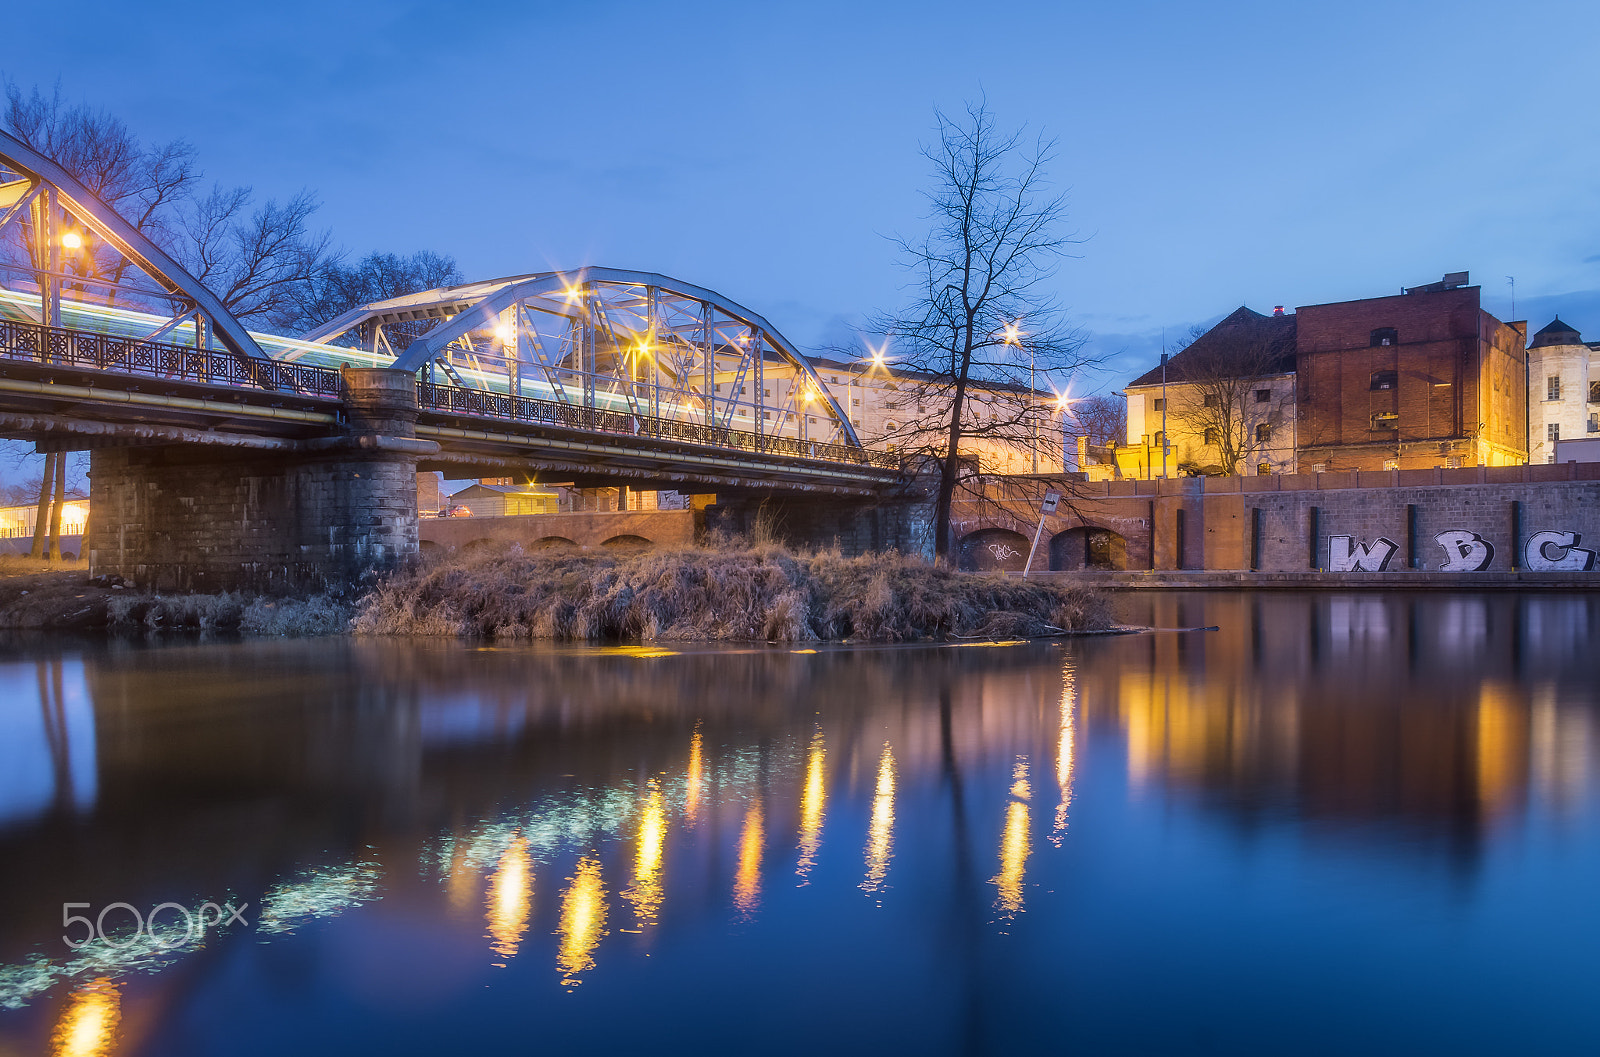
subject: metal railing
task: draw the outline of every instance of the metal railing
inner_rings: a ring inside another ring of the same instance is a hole
[[[22,321],[0,320],[0,359],[23,360],[43,365],[125,373],[162,379],[336,398],[342,394],[341,375],[334,369],[237,356],[229,352],[201,349],[147,340],[92,333]]]
[[[748,452],[898,469],[900,458],[892,453],[876,452],[855,446],[777,436],[531,398],[443,384],[418,381],[417,394],[418,410],[503,419],[589,432],[671,440]]]

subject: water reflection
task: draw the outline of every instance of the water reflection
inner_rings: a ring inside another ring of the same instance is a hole
[[[825,811],[826,789],[826,752],[823,734],[819,730],[813,737],[807,751],[806,773],[800,809],[799,857],[796,872],[804,885],[815,863],[820,844]]]
[[[866,876],[860,887],[866,892],[878,892],[883,888],[893,850],[893,838],[895,807],[895,760],[890,744],[885,743],[880,756],[865,853],[866,863]]]
[[[915,1045],[936,1053],[952,1038],[1022,1053],[1039,1041],[1005,1035],[1031,1022],[1059,1043],[1101,1021],[1097,1006],[1062,1024],[1028,988],[1096,965],[1108,1023],[1126,1024],[1139,986],[1117,983],[1122,958],[1151,966],[1188,941],[1191,966],[1219,957],[1201,920],[1228,918],[1235,945],[1329,942],[1307,922],[1351,920],[1349,897],[1442,908],[1518,890],[1505,876],[1510,848],[1556,863],[1591,861],[1535,839],[1579,841],[1595,861],[1599,674],[1591,597],[1128,595],[1126,619],[1166,627],[1218,625],[1221,631],[989,648],[641,655],[383,643],[260,643],[113,651],[0,666],[0,728],[29,733],[0,747],[28,778],[0,830],[0,875],[0,1053],[73,1024],[150,1024],[153,1052],[205,1052],[179,1031],[218,990],[246,1013],[272,1005],[237,979],[369,977],[380,960],[404,965],[439,1009],[460,1009],[496,980],[515,984],[486,998],[491,1021],[529,1005],[560,1025],[562,992],[660,994],[659,1019],[711,991],[759,1010],[778,1000],[719,963],[791,965],[813,982],[844,965],[873,974],[885,1009],[922,1008],[920,993],[950,993],[949,1022]],[[59,942],[62,891],[96,906],[237,896],[261,909],[251,928],[148,955],[64,952]],[[1357,876],[1332,903],[1299,912],[1311,876]],[[1420,926],[1402,915],[1350,927],[1370,946]],[[1271,992],[1278,978],[1242,961],[1231,969],[1244,991]],[[852,1000],[808,981],[820,1024]],[[1296,907],[1262,926],[1244,890]],[[1600,943],[1600,928],[1579,917],[1542,927]],[[374,1014],[326,982],[324,1000],[355,1018]],[[1496,979],[1498,961],[1465,958],[1481,979]],[[1144,1040],[1147,1052],[1182,1052],[1188,1044]],[[287,1023],[308,1008],[278,996]],[[983,1010],[1019,1010],[1009,1028]],[[217,1027],[211,1050],[239,1041]],[[457,1041],[417,1029],[435,1049]]]
[[[659,780],[651,779],[648,783],[637,831],[633,885],[622,894],[633,905],[637,925],[641,928],[656,922],[663,897],[661,870],[667,832],[667,818],[663,794]]]
[[[104,1057],[114,1052],[121,1012],[121,997],[119,989],[109,978],[100,977],[74,990],[68,998],[52,1039],[52,1054],[56,1057]]]
[[[531,913],[532,887],[531,865],[526,841],[519,835],[506,848],[490,881],[487,900],[488,935],[492,940],[492,950],[502,958],[508,960],[515,956]]]
[[[1013,916],[1021,911],[1024,903],[1023,884],[1026,861],[1030,852],[1029,813],[1030,786],[1026,759],[1019,758],[1015,764],[1000,849],[1000,871],[990,882],[998,887],[998,908],[1005,917]]]
[[[556,962],[558,971],[562,974],[562,985],[569,988],[577,986],[581,982],[580,974],[594,968],[594,952],[606,933],[607,907],[599,859],[591,853],[580,860],[562,896],[559,934],[560,940]]]

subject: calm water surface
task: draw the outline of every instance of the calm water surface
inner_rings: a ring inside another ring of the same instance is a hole
[[[1565,1054],[1600,1050],[1600,657],[1600,596],[1189,594],[1124,596],[1125,617],[1144,624],[1221,629],[1014,646],[805,651],[493,648],[438,642],[143,643],[75,648],[14,641],[0,651],[0,1054],[600,1053]],[[101,923],[106,939],[69,949],[92,925],[63,926],[63,904]],[[133,919],[167,903],[140,937]]]

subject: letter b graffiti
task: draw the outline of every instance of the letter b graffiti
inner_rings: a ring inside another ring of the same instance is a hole
[[[1462,572],[1487,570],[1494,557],[1494,547],[1475,533],[1463,530],[1448,530],[1435,535],[1436,542],[1446,551],[1446,561],[1439,566],[1439,571]]]

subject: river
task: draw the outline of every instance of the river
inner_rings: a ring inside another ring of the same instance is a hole
[[[0,1054],[698,1053],[1473,1054],[1592,1052],[1600,1037],[1593,965],[1600,938],[1600,595],[1150,593],[1119,596],[1123,618],[1171,631],[1060,642],[876,648],[511,647],[426,640],[6,642],[0,648]]]

